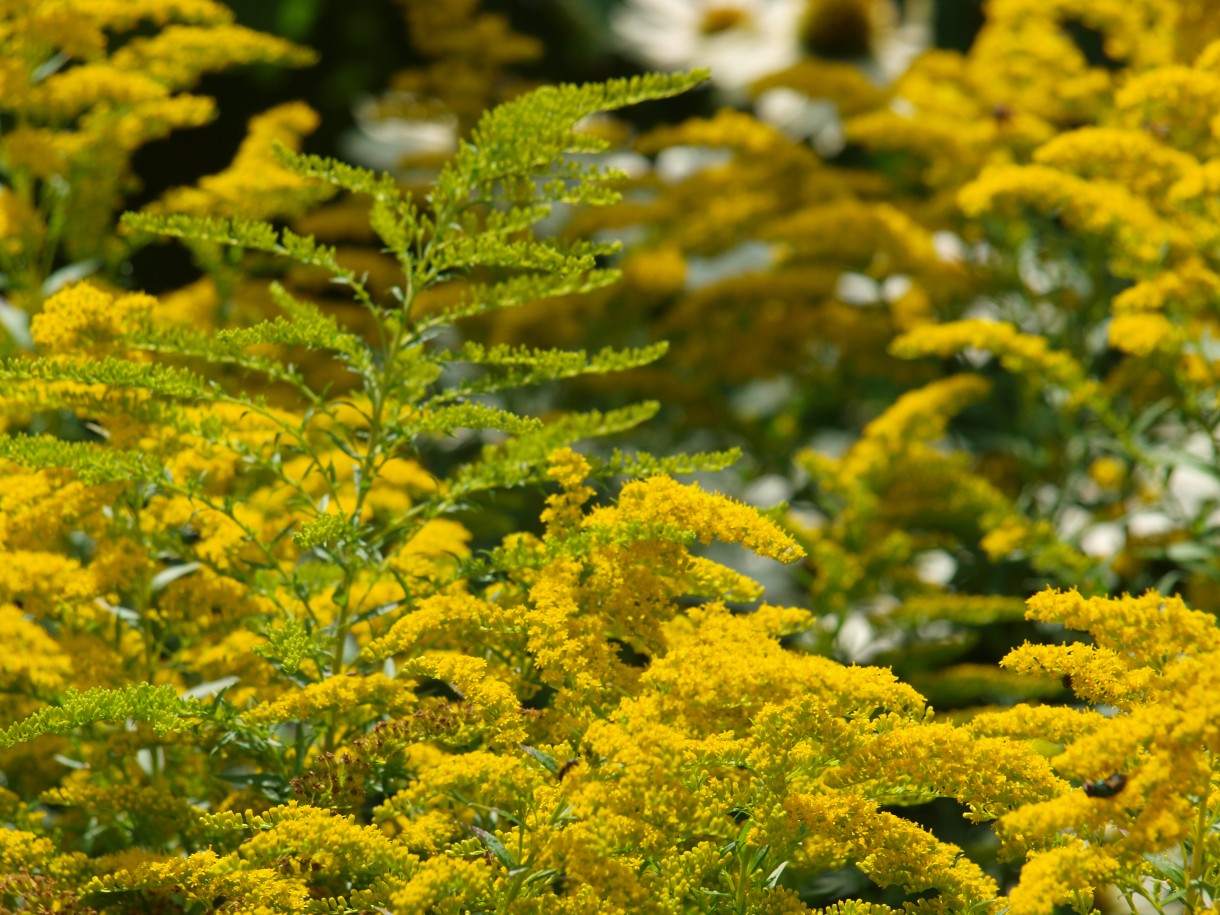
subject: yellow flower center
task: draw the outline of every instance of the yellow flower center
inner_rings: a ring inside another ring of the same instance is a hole
[[[749,17],[746,11],[737,7],[721,7],[713,6],[708,8],[704,15],[700,28],[701,33],[705,35],[712,35],[719,34],[744,25],[748,22]]]
[[[821,57],[842,59],[868,55],[872,48],[874,21],[871,0],[810,0],[801,31],[801,37],[804,45],[810,53]]]

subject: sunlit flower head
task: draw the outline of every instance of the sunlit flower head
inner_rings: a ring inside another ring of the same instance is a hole
[[[652,67],[665,70],[707,67],[714,83],[727,90],[740,89],[759,78],[792,64],[798,56],[798,27],[805,4],[802,0],[628,0],[612,14],[612,28],[626,51]]]

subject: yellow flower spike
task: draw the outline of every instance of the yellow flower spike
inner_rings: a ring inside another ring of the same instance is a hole
[[[847,479],[872,478],[889,469],[889,465],[913,443],[935,441],[942,436],[950,419],[959,412],[990,393],[990,382],[976,375],[962,374],[932,382],[922,388],[904,394],[880,416],[866,426],[860,438],[840,461],[838,473]]]
[[[1189,248],[1189,239],[1184,231],[1157,214],[1147,201],[1115,181],[1088,180],[1042,165],[998,166],[989,168],[959,193],[959,203],[966,214],[974,217],[1006,207],[1027,205],[1045,214],[1055,214],[1070,229],[1110,241],[1112,269],[1120,276],[1135,276],[1162,263],[1168,251]]]
[[[466,752],[440,755],[429,765],[420,767],[416,778],[409,787],[397,793],[378,808],[374,818],[379,820],[398,815],[411,817],[417,812],[435,809],[444,810],[461,820],[472,810],[492,808],[524,812],[534,794],[550,779],[550,773],[525,766],[522,755],[476,750]]]
[[[459,629],[488,627],[505,614],[503,609],[468,594],[435,594],[417,603],[412,612],[399,618],[386,634],[370,642],[362,651],[362,658],[378,660],[412,651],[418,646],[427,644],[427,637],[442,632],[450,626]]]
[[[763,586],[751,578],[717,562],[700,557],[694,557],[689,560],[685,570],[686,593],[693,597],[705,597],[745,603],[760,599],[763,595],[764,590]]]
[[[169,94],[169,90],[161,83],[143,73],[126,71],[107,63],[96,63],[74,67],[51,76],[25,93],[22,108],[37,120],[58,123],[69,122],[82,113],[103,103],[128,107],[163,99]]]
[[[433,857],[442,853],[447,847],[466,837],[466,831],[448,810],[437,810],[415,811],[409,816],[401,816],[382,818],[381,807],[374,814],[374,821],[379,822],[395,841],[420,856]]]
[[[269,868],[226,874],[226,864],[213,850],[209,849],[186,856],[145,860],[95,878],[85,886],[85,892],[112,893],[139,890],[170,901],[176,896],[188,902],[212,906],[218,898],[242,900],[243,911],[271,913],[293,911],[295,906],[303,906],[308,898],[308,891],[303,879],[283,876],[277,869]]]
[[[13,692],[28,693],[37,696],[53,696],[69,685],[73,669],[71,657],[50,636],[42,626],[26,618],[25,613],[14,604],[0,602],[0,639],[8,648],[0,658],[0,689],[7,693]]]
[[[679,125],[656,128],[638,140],[636,146],[641,152],[652,154],[676,145],[687,145],[734,149],[753,156],[768,155],[792,155],[793,144],[781,131],[747,113],[730,108],[723,108],[710,118],[689,120]]]
[[[551,453],[548,463],[548,475],[561,486],[560,492],[548,496],[541,518],[550,536],[575,529],[579,525],[582,515],[582,508],[595,493],[591,487],[584,485],[584,481],[589,474],[591,469],[586,459],[570,448],[564,447]]]
[[[1198,310],[1220,292],[1220,275],[1212,271],[1201,259],[1196,257],[1177,265],[1172,272],[1161,273],[1150,279],[1135,284],[1122,291],[1112,301],[1112,310],[1116,315],[1166,311],[1175,305],[1185,311],[1190,312]]]
[[[1027,745],[1005,738],[982,737],[951,725],[923,723],[916,726],[898,727],[873,739],[859,749],[829,776],[829,783],[836,786],[870,785],[870,796],[882,803],[887,794],[887,784],[892,780],[902,786],[892,796],[899,803],[905,795],[923,790],[934,796],[953,797],[969,809],[968,817],[975,822],[990,820],[1020,806],[1059,796],[1070,786],[1055,775],[1046,759]]]
[[[23,830],[8,828],[0,830],[0,873],[13,874],[25,869],[33,870],[45,867],[59,854],[54,841]]]
[[[795,794],[784,804],[790,815],[808,832],[834,844],[837,853],[852,861],[879,886],[899,886],[910,893],[936,888],[956,911],[989,902],[999,893],[995,882],[975,864],[964,857],[956,846],[939,842],[929,833],[909,821],[878,810],[873,802],[848,794],[821,795]]]
[[[423,861],[403,887],[392,892],[389,896],[388,904],[392,911],[407,912],[425,912],[442,903],[452,906],[473,905],[477,899],[486,898],[493,873],[491,867],[481,860],[473,861],[454,857],[436,856]]]
[[[1121,652],[1136,661],[1158,670],[1183,655],[1197,658],[1220,651],[1220,631],[1212,614],[1189,609],[1179,596],[1164,597],[1152,590],[1139,597],[1125,596],[1117,599],[1104,597],[1085,598],[1077,591],[1045,590],[1028,601],[1030,619],[1062,623],[1067,628],[1090,633],[1099,646]]]
[[[512,745],[524,741],[526,737],[520,701],[512,689],[489,671],[490,664],[485,659],[452,653],[432,652],[404,663],[398,672],[398,677],[424,676],[450,683],[468,704],[485,726],[488,738],[498,746]]]
[[[1008,915],[1046,915],[1059,903],[1076,902],[1081,893],[1091,891],[1092,887],[1103,885],[1110,880],[1119,868],[1118,862],[1103,850],[1081,841],[1068,839],[1068,844],[1041,854],[1023,868],[1019,884],[1008,894]]]
[[[1087,405],[1097,410],[1106,409],[1106,401],[1098,383],[1088,378],[1081,364],[1068,353],[1052,350],[1044,337],[1020,333],[1012,324],[980,320],[961,320],[942,324],[921,326],[896,338],[890,346],[890,353],[901,358],[916,358],[934,355],[944,358],[970,348],[991,351],[1008,371],[1036,379],[1040,383],[1048,382],[1068,391],[1074,406]]]
[[[586,515],[583,526],[586,530],[613,530],[617,524],[636,522],[663,522],[691,532],[704,544],[714,539],[740,544],[765,557],[787,562],[796,561],[804,552],[792,539],[755,509],[723,495],[707,492],[695,486],[683,485],[665,476],[656,476],[642,481],[634,481],[625,485],[615,506],[595,508]]]
[[[70,18],[88,24],[89,28],[97,30],[102,39],[97,41],[90,40],[85,47],[74,48],[61,44],[54,45],[74,56],[89,57],[89,50],[99,50],[104,44],[104,31],[127,32],[145,20],[157,26],[175,20],[199,23],[226,23],[232,21],[234,14],[229,8],[213,0],[40,0],[38,5],[27,11],[20,24],[20,31],[41,42],[54,40],[57,27]]]
[[[994,737],[1004,736],[1018,739],[1054,741],[1060,743],[1066,743],[1087,735],[1104,725],[1107,719],[1098,712],[1061,706],[1021,705],[997,711],[987,711],[974,715],[962,727],[970,733],[981,736]]]
[[[1215,153],[1216,148],[1211,129],[1211,122],[1220,103],[1220,74],[1179,65],[1161,67],[1133,77],[1115,95],[1114,102],[1120,110],[1134,114],[1147,121],[1162,125],[1176,147],[1199,150],[1205,154]]]
[[[1027,643],[1011,652],[1002,660],[1001,665],[1018,673],[1071,678],[1072,688],[1080,697],[1093,702],[1115,705],[1121,708],[1129,708],[1154,683],[1155,675],[1151,670],[1141,667],[1124,655],[1104,648],[1078,643],[1063,646],[1035,645]]]
[[[401,717],[419,704],[409,679],[393,680],[379,673],[363,676],[333,676],[287,694],[271,702],[261,703],[246,713],[246,720],[261,724],[278,723],[288,721],[309,721],[321,717],[324,712],[339,709],[349,713],[358,706],[372,706],[374,715],[383,713],[395,717]]]
[[[641,689],[654,696],[653,701],[667,723],[684,722],[699,733],[743,729],[753,712],[767,703],[780,703],[802,694],[819,697],[827,706],[848,716],[861,708],[923,709],[924,701],[912,688],[898,681],[889,670],[877,668],[847,668],[820,656],[795,654],[783,649],[774,635],[776,624],[797,623],[796,614],[770,608],[755,620],[755,614],[733,615],[722,604],[708,603],[689,613],[696,632],[671,647],[663,657],[657,658],[641,678]]]
[[[57,553],[34,551],[14,550],[6,553],[5,562],[0,565],[0,601],[21,601],[27,612],[45,615],[49,618],[57,618],[96,596],[99,589],[93,573],[76,560]]]
[[[510,609],[506,616],[526,631],[528,649],[543,681],[554,688],[573,692],[573,702],[576,696],[607,698],[600,695],[613,684],[614,661],[604,634],[604,625],[597,615],[583,613],[578,593],[581,566],[573,560],[559,560],[542,569],[529,589],[529,604]]]
[[[419,858],[386,836],[376,827],[358,825],[353,818],[334,814],[330,811],[293,802],[273,809],[263,816],[271,822],[271,828],[256,832],[240,846],[235,856],[242,868],[274,867],[287,856],[311,863],[318,873],[346,881],[370,882],[377,878],[407,880],[419,867]]]
[[[203,73],[225,69],[235,63],[270,63],[294,66],[306,66],[317,61],[313,52],[280,38],[231,23],[216,23],[203,27],[192,25],[169,25],[153,36],[135,38],[123,45],[110,57],[110,65],[124,70],[147,75],[161,84],[175,90],[192,86]]]
[[[297,216],[334,194],[333,187],[303,177],[281,165],[273,152],[274,143],[279,142],[295,152],[299,149],[304,137],[316,129],[319,122],[318,115],[304,103],[294,102],[278,106],[251,118],[248,127],[248,132],[230,166],[222,172],[201,178],[196,186],[172,189],[147,210],[151,212],[185,213],[190,215],[237,217],[248,219],[271,219]]]
[[[680,249],[671,245],[663,245],[658,247],[633,253],[623,264],[624,281],[652,300],[662,300],[683,292],[687,277],[688,265]]]
[[[443,582],[451,578],[458,560],[470,556],[471,532],[460,523],[438,517],[427,522],[396,550],[388,562],[388,566],[411,580],[420,581]]]
[[[79,283],[65,288],[46,301],[43,312],[35,316],[31,323],[31,335],[40,347],[52,353],[71,353],[114,345],[124,334],[141,326],[150,316],[158,303],[153,297],[142,294],[129,294],[116,297],[88,283]]]
[[[996,0],[989,9],[989,18],[1003,28],[1010,28],[1025,21],[1037,20],[1050,25],[1060,25],[1070,21],[1078,21],[1102,34],[1106,54],[1115,60],[1128,61],[1136,69],[1164,64],[1172,60],[1174,31],[1179,12],[1177,3],[1168,4],[1152,0],[1087,0],[1050,0],[1040,3],[1036,0]]]
[[[1193,156],[1162,144],[1146,132],[1105,127],[1090,127],[1062,133],[1036,150],[1033,157],[1034,161],[1083,178],[1096,178],[1119,183],[1156,206],[1161,206],[1168,189],[1198,169],[1198,162]]]
[[[1173,352],[1184,337],[1177,327],[1165,315],[1145,313],[1141,314],[1121,314],[1114,317],[1108,329],[1109,344],[1117,350],[1139,357],[1145,357],[1158,352]]]

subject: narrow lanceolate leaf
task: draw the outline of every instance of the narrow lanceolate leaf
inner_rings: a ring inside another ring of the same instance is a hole
[[[493,834],[480,828],[471,826],[470,830],[482,843],[501,865],[510,870],[516,867],[516,860],[499,839]]]
[[[113,482],[155,480],[160,477],[161,471],[144,453],[117,449],[102,444],[83,442],[68,442],[48,436],[20,435],[0,435],[0,457],[29,467],[40,468],[62,468],[74,471],[81,480],[89,485]]]
[[[570,414],[544,426],[533,433],[515,438],[499,446],[486,448],[481,461],[461,467],[451,479],[448,493],[456,498],[495,488],[518,486],[547,479],[547,458],[555,449],[586,438],[606,436],[633,428],[651,418],[660,407],[656,402],[645,402],[624,408],[603,413],[598,411]]]
[[[469,395],[537,385],[541,383],[584,375],[623,371],[649,364],[657,360],[667,351],[668,345],[664,342],[641,348],[625,349],[606,348],[591,356],[582,350],[570,351],[498,346],[488,349],[477,343],[467,343],[452,355],[453,361],[477,364],[489,369],[487,376],[464,382],[439,394],[436,399],[441,402]]]
[[[458,305],[420,324],[424,327],[447,324],[460,319],[493,311],[517,307],[547,298],[587,293],[611,285],[620,278],[618,270],[599,270],[571,275],[548,276],[530,275],[520,276],[491,285],[473,285],[466,291]]]
[[[160,215],[129,212],[122,215],[120,225],[126,231],[213,242],[255,250],[277,253],[281,250],[277,229],[266,221],[231,218],[190,216],[183,214]]]
[[[139,388],[169,398],[188,400],[212,397],[213,389],[202,378],[185,369],[150,363],[137,363],[113,357],[107,357],[97,360],[75,362],[53,359],[13,359],[0,363],[0,380],[67,381],[90,384],[101,384],[125,388]]]
[[[417,417],[413,417],[404,427],[405,434],[434,434],[447,435],[458,429],[495,429],[514,434],[523,434],[536,431],[542,427],[540,421],[531,417],[523,417],[516,414],[480,403],[462,403],[426,411]]]
[[[0,730],[0,747],[8,748],[46,734],[67,734],[85,725],[97,722],[134,720],[150,724],[159,736],[189,727],[204,709],[197,701],[180,699],[171,686],[156,686],[146,683],[117,689],[93,688],[82,692],[74,689],[65,690],[60,705],[44,708],[7,728]]]
[[[555,775],[559,769],[559,763],[555,758],[546,753],[531,746],[521,744],[520,747],[523,751],[540,763],[550,774]]]

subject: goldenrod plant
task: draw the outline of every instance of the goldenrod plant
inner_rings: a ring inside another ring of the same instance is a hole
[[[214,99],[191,92],[204,75],[255,62],[298,67],[313,62],[313,53],[291,42],[238,25],[228,7],[210,0],[114,0],[49,0],[30,4],[16,0],[0,7],[0,44],[3,60],[3,89],[0,108],[5,127],[0,142],[0,210],[3,214],[5,242],[0,252],[6,299],[0,353],[26,341],[26,317],[40,308],[43,299],[70,281],[93,274],[114,282],[132,250],[114,231],[114,220],[123,203],[140,185],[130,161],[139,149],[177,130],[201,126],[216,116]]]
[[[1213,152],[1208,102],[1217,36],[1207,4],[995,1],[969,53],[930,49],[889,85],[851,61],[800,49],[797,60],[753,82],[754,105],[654,129],[634,144],[646,158],[621,205],[576,218],[571,234],[633,233],[621,260],[626,281],[574,306],[569,321],[552,320],[542,308],[505,315],[493,331],[502,341],[578,341],[591,325],[608,339],[671,342],[667,363],[605,383],[649,387],[671,406],[660,435],[742,447],[752,474],[786,479],[763,490],[794,503],[790,524],[806,545],[813,609],[880,634],[867,652],[914,676],[930,646],[939,678],[947,650],[973,665],[960,673],[978,683],[985,663],[991,699],[1001,684],[994,663],[1029,630],[1010,625],[1024,599],[1047,583],[1097,593],[1179,588],[1202,606],[1213,601],[1219,566],[1211,535],[1217,501],[1209,291],[1212,274],[1206,176]],[[949,604],[983,598],[1006,609],[981,628],[954,624]],[[843,142],[831,149],[807,141],[802,119],[835,111]],[[796,118],[777,118],[765,102],[779,89],[805,101]],[[751,7],[744,3],[707,45],[750,30]],[[984,698],[946,685],[935,699],[968,705]],[[833,7],[862,10],[870,4],[807,4],[810,17]]]
[[[751,87],[757,106],[654,128],[612,160],[602,114],[685,94],[709,78],[700,71],[519,90],[500,77],[539,48],[473,3],[405,3],[415,46],[432,63],[395,87],[448,104],[463,138],[431,174],[391,175],[304,150],[318,116],[292,101],[254,115],[232,165],[113,221],[136,174],[131,151],[212,111],[184,92],[202,72],[242,62],[307,63],[310,52],[238,26],[218,3],[47,2],[0,7],[12,63],[0,149],[10,218],[0,226],[6,296],[31,317],[0,367],[0,909],[8,911],[334,913],[1093,913],[1107,897],[1125,911],[1207,911],[1217,904],[1217,749],[1214,498],[1182,489],[1214,478],[1213,182],[1214,18],[1202,3],[996,0],[969,55],[931,51],[891,84],[854,58],[877,50],[888,2],[794,3],[804,42]],[[834,98],[848,146],[760,119],[774,90]],[[740,456],[746,472],[785,474],[794,505],[766,513],[705,486]],[[145,293],[129,254],[185,244],[198,273],[177,290]],[[780,606],[744,568],[747,553],[798,571],[797,606]],[[742,1],[690,47],[718,52],[755,8]],[[724,451],[681,454],[706,423]],[[722,74],[716,83],[746,107],[747,88]],[[665,401],[630,402],[606,378]]]

